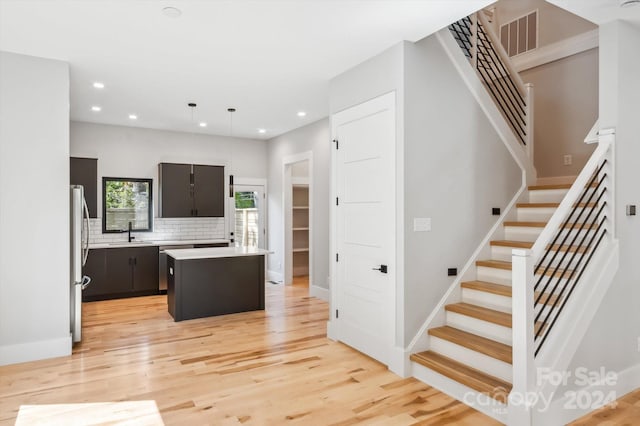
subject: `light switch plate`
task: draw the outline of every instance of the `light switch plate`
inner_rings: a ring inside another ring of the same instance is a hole
[[[414,232],[427,232],[431,230],[431,218],[414,218]]]

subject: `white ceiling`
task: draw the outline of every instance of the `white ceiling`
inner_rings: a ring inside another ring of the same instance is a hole
[[[415,41],[488,4],[490,0],[173,0],[0,0],[0,50],[69,61],[71,71],[71,116],[73,120],[227,135],[230,130],[229,105],[238,109],[233,118],[233,136],[270,138],[328,115],[328,88],[330,79],[402,40]],[[181,9],[183,15],[175,19],[164,16],[162,9],[168,5]],[[197,102],[193,120],[186,103]],[[96,80],[106,85],[102,91],[91,87]],[[91,112],[91,105],[102,106],[101,113]],[[198,121],[207,121],[207,129],[198,128]],[[134,122],[127,118],[132,112],[140,118]],[[308,113],[301,119],[295,114],[302,110]],[[257,133],[259,127],[268,131],[263,136]]]
[[[565,9],[583,18],[593,22],[599,25],[615,20],[623,20],[640,26],[640,5],[631,6],[622,8],[620,6],[620,0],[547,0],[548,2]]]

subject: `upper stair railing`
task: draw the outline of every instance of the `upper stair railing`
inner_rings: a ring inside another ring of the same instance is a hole
[[[515,69],[491,27],[482,13],[475,13],[450,25],[449,29],[456,41],[484,84],[497,106],[520,142],[527,147],[528,156],[533,157],[533,85],[524,83]]]
[[[536,359],[558,325],[576,319],[561,316],[575,291],[584,279],[584,275],[599,247],[605,242],[612,241],[615,235],[614,186],[615,134],[613,130],[599,131],[599,145],[530,249],[514,249],[512,259],[512,290],[513,312],[512,319],[513,341],[513,391],[517,395],[525,395],[535,391],[537,385],[535,377]],[[531,413],[526,413],[527,406],[516,406],[509,414],[517,424],[526,424]]]

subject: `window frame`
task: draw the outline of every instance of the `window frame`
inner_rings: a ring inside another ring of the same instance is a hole
[[[144,229],[132,229],[132,232],[153,232],[153,178],[137,178],[115,177],[102,177],[102,233],[106,234],[113,233],[121,233],[127,230],[107,230],[106,184],[110,181],[127,182],[136,182],[147,183],[149,188],[148,197],[149,200],[148,205],[148,210],[147,214],[148,220],[148,227]]]

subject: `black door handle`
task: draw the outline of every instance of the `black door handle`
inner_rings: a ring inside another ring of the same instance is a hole
[[[387,267],[387,265],[380,265],[380,267],[378,268],[371,268],[374,270],[380,271],[382,273],[386,274],[388,272]]]

